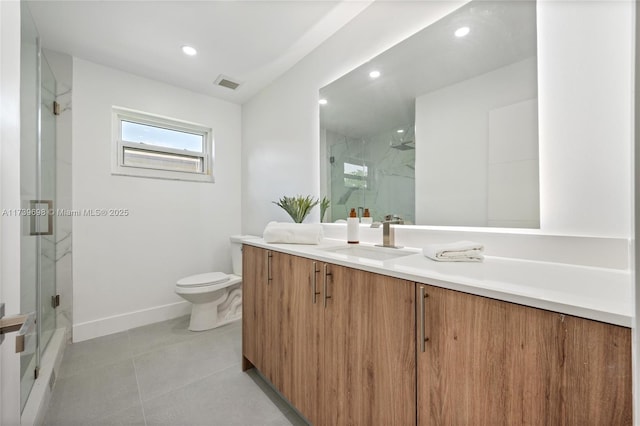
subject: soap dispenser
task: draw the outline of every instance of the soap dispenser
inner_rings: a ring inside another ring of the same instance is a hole
[[[355,208],[351,208],[349,216],[347,219],[347,242],[350,244],[355,244],[359,243],[359,219],[356,212]]]

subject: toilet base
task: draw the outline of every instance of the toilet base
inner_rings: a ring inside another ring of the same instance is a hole
[[[240,312],[235,318],[218,321],[217,318],[213,321],[204,321],[200,318],[196,318],[196,321],[194,321],[193,311],[192,314],[189,325],[188,329],[195,332],[202,331],[210,330],[227,324],[241,319],[242,316]]]
[[[222,291],[221,296],[210,302],[204,303],[193,303],[190,321],[188,329],[191,331],[203,331],[213,329],[237,320],[242,317],[242,307],[241,290],[238,286],[227,291]]]
[[[236,321],[242,318],[241,310],[235,315],[229,318],[223,319],[219,319],[218,314],[216,310],[212,311],[198,312],[196,311],[202,311],[203,304],[194,305],[194,303],[192,310],[190,321],[188,329],[191,331],[204,331],[219,327],[226,324]]]

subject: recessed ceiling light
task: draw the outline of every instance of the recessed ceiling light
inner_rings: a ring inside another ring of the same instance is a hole
[[[369,73],[370,78],[375,79],[379,77],[380,77],[381,74],[380,71],[374,70]]]
[[[183,53],[189,56],[194,56],[197,54],[197,50],[193,47],[188,45],[184,45],[181,49],[182,49]]]
[[[463,37],[469,34],[470,30],[470,28],[465,26],[466,27],[461,27],[457,29],[454,33],[456,37]]]
[[[404,133],[404,130],[403,129],[399,129],[398,128],[397,133]]]
[[[326,105],[328,103],[327,99],[323,99],[325,98],[321,99],[318,101],[320,105]]]

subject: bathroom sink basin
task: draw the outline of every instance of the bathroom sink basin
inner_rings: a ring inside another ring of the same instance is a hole
[[[374,260],[388,260],[410,255],[415,254],[415,252],[411,251],[398,249],[372,246],[349,245],[347,246],[343,246],[321,249],[326,252],[349,257],[362,258]]]

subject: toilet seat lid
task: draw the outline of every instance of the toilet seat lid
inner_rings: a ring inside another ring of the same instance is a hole
[[[230,277],[226,274],[221,272],[211,272],[207,273],[195,275],[184,278],[177,281],[177,285],[183,287],[194,287],[205,286],[224,283],[224,282],[229,281]]]

